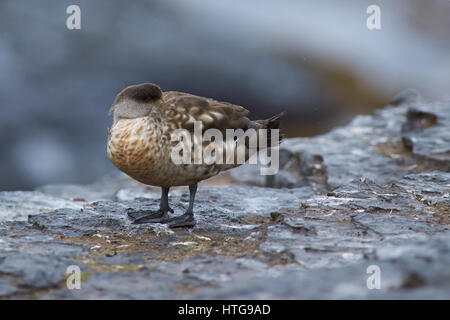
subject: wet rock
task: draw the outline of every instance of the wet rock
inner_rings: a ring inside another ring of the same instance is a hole
[[[113,174],[91,185],[83,186],[66,185],[44,186],[33,192],[0,192],[0,298],[81,299],[95,299],[274,298],[387,298],[419,298],[450,299],[450,229],[450,175],[448,167],[450,105],[408,98],[397,102],[373,116],[359,116],[348,125],[321,136],[308,139],[300,138],[286,140],[280,154],[280,174],[271,179],[260,176],[256,166],[244,166],[234,171],[235,181],[227,186],[199,186],[195,209],[197,224],[193,229],[170,229],[162,224],[133,225],[127,217],[127,210],[152,210],[159,206],[160,190],[137,183],[118,174]],[[186,209],[189,198],[187,188],[175,188],[168,196],[177,216]],[[81,289],[70,290],[66,283],[72,265],[80,268]],[[370,277],[369,266],[374,266],[380,270],[380,289],[369,289],[368,282]],[[405,136],[412,140],[412,149],[404,145]],[[273,187],[261,187],[268,182]]]

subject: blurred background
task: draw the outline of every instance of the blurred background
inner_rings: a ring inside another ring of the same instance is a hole
[[[116,94],[126,86],[142,82],[155,82],[165,90],[185,91],[241,105],[251,110],[253,118],[268,117],[283,110],[289,112],[284,123],[288,137],[317,135],[348,122],[355,114],[368,113],[387,104],[395,94],[406,88],[415,88],[429,99],[448,99],[450,95],[450,0],[339,0],[302,1],[298,0],[150,0],[146,1],[92,0],[81,1],[45,0],[1,0],[0,9],[0,190],[30,189],[46,183],[89,183],[114,169],[106,157],[107,128],[112,121],[107,112]],[[67,7],[73,3],[81,7],[81,30],[67,30]],[[367,30],[367,6],[373,4],[381,7],[381,30]]]

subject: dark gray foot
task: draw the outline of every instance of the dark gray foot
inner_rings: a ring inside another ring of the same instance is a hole
[[[168,212],[175,212],[169,206],[168,198],[169,188],[167,187],[162,187],[161,190],[162,191],[161,196],[160,205],[160,209],[156,211],[150,211],[138,210],[138,211],[130,209],[127,210],[128,217],[133,221],[131,222],[135,224],[152,223],[156,223],[162,221],[160,220],[168,219]]]
[[[189,185],[190,195],[190,197],[189,206],[187,210],[183,215],[176,217],[166,219],[163,221],[160,222],[166,224],[171,228],[175,228],[186,227],[191,228],[195,226],[195,222],[194,218],[193,209],[194,202],[197,189],[197,183],[193,183],[195,184]]]
[[[193,213],[185,213],[183,215],[166,219],[160,222],[166,224],[171,228],[179,228],[184,227],[191,228],[195,226],[195,221]]]
[[[168,212],[174,213],[173,211],[169,206],[168,201],[168,197],[169,187],[162,187],[162,194],[160,204],[160,209],[157,211],[137,211],[130,209],[127,210],[128,217],[131,219],[133,224],[154,223],[160,223],[167,224],[171,228],[175,228],[186,227],[190,228],[195,226],[195,222],[193,212],[193,208],[197,187],[197,183],[193,183],[195,184],[189,185],[190,195],[189,207],[186,212],[182,215],[177,217],[169,218],[168,216]]]
[[[159,222],[153,220],[161,220],[166,219],[168,218],[168,214],[169,210],[172,214],[174,212],[173,211],[170,207],[168,210],[164,210],[160,209],[156,211],[136,210],[128,209],[127,212],[128,217],[131,219],[133,224],[139,224],[148,223]]]
[[[184,227],[191,228],[195,226],[195,222],[194,217],[192,213],[186,213],[180,216],[169,218],[168,213],[160,210],[154,212],[151,214],[144,214],[131,219],[133,224],[155,223],[159,223],[166,224],[171,228],[179,228]]]

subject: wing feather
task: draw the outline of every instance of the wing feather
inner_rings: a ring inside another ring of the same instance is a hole
[[[163,92],[163,99],[164,103],[161,106],[161,110],[166,117],[180,122],[180,127],[189,130],[193,130],[194,126],[194,121],[201,121],[203,130],[214,128],[221,130],[228,128],[236,128],[248,129],[251,121],[246,117],[249,111],[241,106],[231,104],[231,103],[217,101],[213,99],[175,91]]]

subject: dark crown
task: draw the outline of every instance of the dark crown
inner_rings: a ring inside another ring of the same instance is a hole
[[[114,104],[126,98],[128,98],[136,101],[143,102],[149,99],[156,100],[162,97],[162,93],[160,87],[154,84],[150,83],[142,83],[144,84],[135,85],[128,87],[118,94]]]

